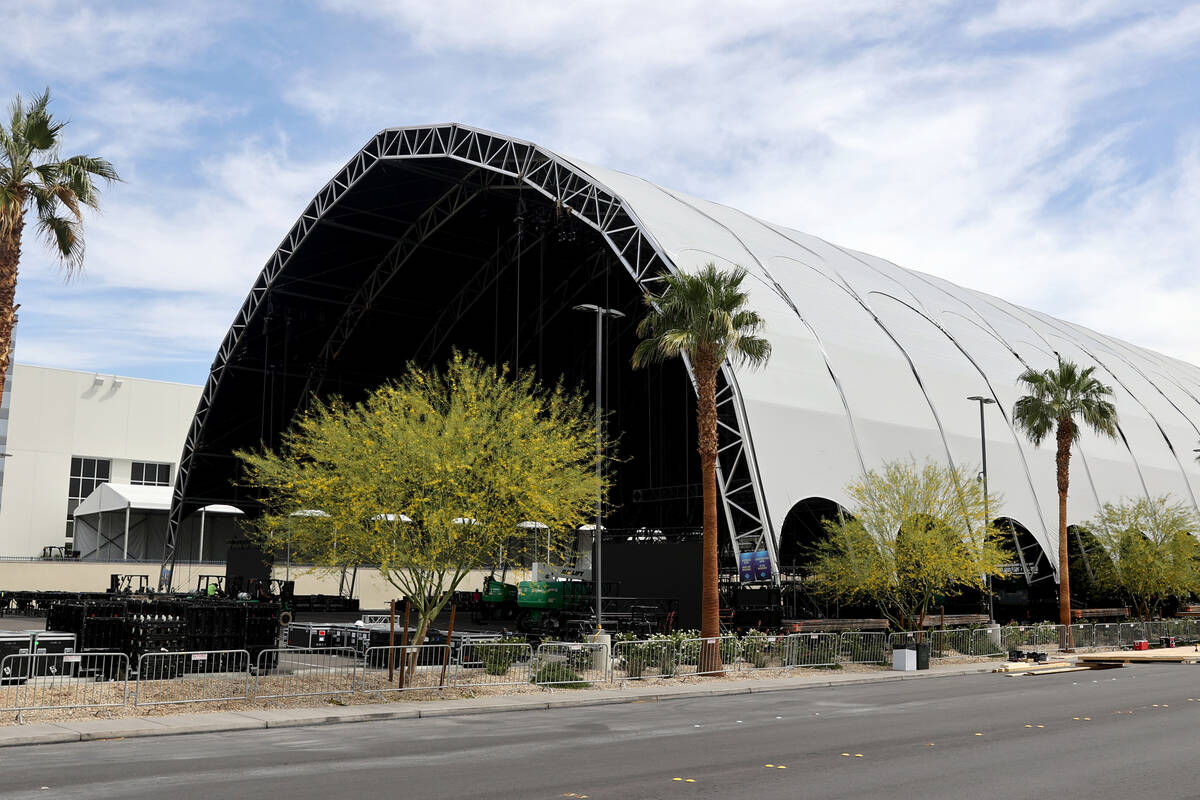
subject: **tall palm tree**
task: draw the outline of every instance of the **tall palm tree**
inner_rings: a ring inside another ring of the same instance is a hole
[[[11,338],[18,308],[15,298],[26,210],[32,210],[37,231],[61,262],[69,278],[82,268],[84,249],[82,234],[82,207],[98,208],[99,194],[95,178],[111,182],[120,179],[112,165],[103,159],[81,155],[59,159],[60,134],[67,123],[55,119],[48,111],[50,96],[48,88],[27,105],[19,95],[12,101],[9,125],[0,120],[0,401],[11,354]]]
[[[1067,503],[1071,446],[1078,440],[1080,429],[1077,419],[1099,434],[1113,438],[1117,437],[1117,412],[1111,400],[1113,390],[1093,377],[1094,366],[1083,369],[1059,356],[1057,367],[1041,371],[1028,369],[1018,377],[1018,384],[1030,393],[1016,400],[1013,410],[1014,421],[1034,445],[1039,444],[1054,430],[1057,444],[1056,463],[1059,515],[1059,590],[1060,624],[1067,626],[1071,625],[1070,588],[1068,562]]]
[[[717,373],[726,360],[736,365],[763,366],[771,356],[771,343],[757,335],[765,325],[763,319],[747,306],[748,294],[740,287],[747,274],[740,266],[725,272],[710,262],[693,274],[685,273],[663,276],[661,292],[646,295],[647,312],[636,329],[641,340],[632,356],[634,368],[682,356],[690,361],[697,392],[698,448],[700,457],[703,500],[703,550],[701,616],[701,636],[717,637],[719,626],[716,460],[718,451],[716,388]],[[720,668],[719,647],[701,655],[707,671]]]

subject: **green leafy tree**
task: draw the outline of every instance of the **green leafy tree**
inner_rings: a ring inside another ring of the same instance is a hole
[[[749,298],[742,285],[747,273],[740,266],[725,272],[710,262],[697,272],[666,275],[661,278],[662,291],[646,295],[647,312],[636,329],[641,340],[633,355],[634,368],[679,357],[689,360],[697,391],[698,449],[700,455],[703,502],[703,547],[701,617],[701,636],[719,636],[719,618],[716,463],[718,448],[716,385],[718,372],[724,363],[754,367],[765,365],[771,354],[771,344],[759,335],[765,324],[760,315],[748,307]],[[705,668],[709,670],[720,664],[719,648],[713,647],[705,654]]]
[[[1173,597],[1184,598],[1200,591],[1200,547],[1192,533],[1200,530],[1200,519],[1193,508],[1164,495],[1150,499],[1127,500],[1116,504],[1106,503],[1087,527],[1102,547],[1088,554],[1097,583],[1124,596],[1143,621],[1160,615],[1165,602]]]
[[[981,486],[953,468],[928,462],[919,467],[915,462],[889,461],[846,487],[851,504],[847,514],[825,522],[827,537],[815,548],[812,571],[814,591],[836,600],[874,603],[897,630],[920,630],[935,599],[970,589],[987,591],[987,576],[998,576],[1012,555],[1004,548],[1002,531],[988,526],[987,510],[1000,504],[995,496],[987,503]]]
[[[605,487],[595,475],[594,432],[581,397],[558,388],[543,388],[529,372],[514,378],[505,368],[489,366],[473,355],[455,354],[444,371],[424,370],[410,365],[403,377],[380,387],[357,405],[337,399],[318,404],[296,422],[276,451],[240,452],[247,484],[263,492],[267,511],[252,523],[254,533],[269,549],[285,550],[315,566],[338,569],[351,565],[376,564],[385,579],[411,600],[416,617],[415,643],[422,642],[429,625],[470,571],[495,562],[498,553],[529,536],[518,524],[530,520],[543,523],[554,547],[565,548]],[[300,509],[324,513],[297,516]]]
[[[27,103],[19,96],[12,101],[8,126],[0,119],[0,400],[11,355],[13,330],[19,306],[15,302],[23,234],[28,210],[33,212],[36,229],[65,268],[68,278],[83,267],[82,207],[98,208],[99,195],[95,180],[116,181],[118,176],[112,165],[103,159],[82,155],[60,158],[61,134],[66,123],[55,119],[48,111],[49,89]]]
[[[1059,357],[1056,367],[1042,371],[1028,369],[1018,377],[1018,384],[1029,393],[1016,400],[1013,411],[1014,421],[1034,445],[1038,445],[1053,432],[1056,440],[1056,467],[1059,515],[1059,590],[1060,624],[1067,626],[1071,625],[1070,581],[1069,577],[1067,507],[1071,448],[1078,440],[1080,432],[1079,421],[1100,435],[1116,438],[1117,432],[1117,411],[1111,400],[1113,390],[1093,377],[1094,367],[1080,368],[1072,362]]]

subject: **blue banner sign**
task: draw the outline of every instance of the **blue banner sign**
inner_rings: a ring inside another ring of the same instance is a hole
[[[769,551],[765,550],[760,550],[753,553],[753,560],[755,580],[762,581],[769,581],[772,577],[772,572]]]
[[[752,552],[739,553],[739,564],[740,580],[743,582],[751,582],[755,581],[755,569],[754,558],[756,554]]]

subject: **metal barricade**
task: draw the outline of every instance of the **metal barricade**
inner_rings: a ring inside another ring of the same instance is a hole
[[[600,643],[543,643],[538,647],[533,682],[538,685],[547,686],[562,685],[581,687],[596,683],[607,683],[610,676],[610,658],[608,645]]]
[[[1099,650],[1110,650],[1119,649],[1123,646],[1122,637],[1122,625],[1118,623],[1095,623],[1093,627],[1093,647]]]
[[[838,663],[840,651],[840,636],[835,633],[800,633],[787,635],[784,656],[784,667],[813,667],[832,666]]]
[[[955,629],[933,629],[928,631],[930,646],[930,659],[945,659],[971,656],[971,629],[965,628]]]
[[[845,663],[887,663],[887,634],[880,632],[844,632],[840,635],[839,650],[839,659]]]
[[[899,647],[906,647],[914,645],[919,642],[929,642],[929,631],[899,631],[888,634],[888,653]]]
[[[440,689],[449,686],[456,666],[450,663],[448,648],[444,645],[397,645],[372,647],[365,650],[359,689],[364,692],[383,692]]]
[[[352,693],[358,688],[361,662],[352,648],[278,648],[262,650],[259,654],[256,667],[254,698],[263,698]]]
[[[616,642],[613,646],[612,675],[614,680],[636,680],[650,678],[669,678],[676,674],[677,656],[674,641],[667,639],[627,641]]]
[[[26,710],[125,706],[128,686],[129,660],[125,653],[63,653],[59,654],[10,654],[0,661],[0,701],[4,710]]]
[[[792,636],[778,636],[762,634],[752,634],[742,638],[739,646],[740,668],[747,670],[772,669],[786,669],[798,666],[798,652],[792,641]],[[819,637],[836,637],[836,634],[810,634]]]
[[[1036,626],[1035,634],[1035,645],[1039,652],[1051,653],[1065,650],[1070,647],[1069,628],[1060,624],[1043,624]]]
[[[1002,629],[998,624],[982,628],[975,628],[970,631],[969,651],[971,655],[982,657],[993,657],[1007,655],[1003,643]]]
[[[739,642],[736,636],[720,636],[718,637],[683,639],[678,644],[676,672],[679,675],[701,675],[716,674],[736,669],[739,652]]]
[[[503,685],[524,685],[531,682],[534,657],[532,646],[524,643],[476,641],[465,643],[460,647],[457,667],[453,675],[453,686],[460,687],[496,686]]]
[[[1070,625],[1070,642],[1073,646],[1075,650],[1091,650],[1095,648],[1094,625],[1086,623],[1078,623]]]
[[[1146,638],[1145,631],[1141,622],[1132,622],[1130,623],[1120,623],[1120,639],[1122,647],[1132,647],[1135,641],[1141,640]]]
[[[200,702],[211,702],[249,699],[250,685],[250,656],[247,650],[221,650],[213,651],[156,652],[143,654],[139,657],[134,699],[135,706]]]

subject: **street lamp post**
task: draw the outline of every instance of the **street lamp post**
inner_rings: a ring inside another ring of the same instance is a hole
[[[606,308],[593,304],[575,305],[574,310],[595,314],[596,326],[595,394],[596,458],[596,474],[598,481],[602,479],[603,466],[602,457],[603,440],[602,425],[603,340],[604,322],[606,317],[617,319],[622,318],[626,315],[615,309]],[[597,632],[602,631],[602,583],[601,560],[602,522],[602,488],[598,488],[598,494],[596,503],[593,551],[592,577],[595,589],[595,609]]]
[[[976,395],[968,397],[967,400],[979,402],[980,422],[981,456],[981,466],[984,500],[985,522],[985,531],[990,522],[990,515],[988,489],[987,456],[986,443],[984,406],[996,403],[994,399]],[[989,615],[989,620],[994,621],[994,612],[993,597],[990,574],[987,578],[987,584]]]

